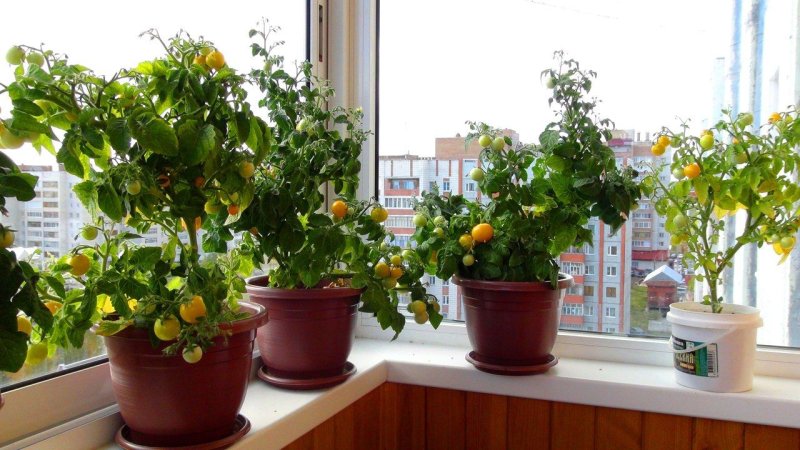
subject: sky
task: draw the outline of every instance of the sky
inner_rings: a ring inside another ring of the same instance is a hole
[[[534,141],[553,117],[547,103],[549,92],[540,80],[540,71],[553,67],[553,51],[562,50],[586,67],[599,72],[592,93],[602,100],[600,111],[620,128],[653,133],[664,125],[677,126],[677,117],[701,119],[712,115],[712,76],[715,58],[727,55],[728,2],[720,0],[495,0],[491,2],[474,0],[410,0],[381,2],[380,43],[380,153],[433,155],[435,138],[466,133],[465,120],[485,121],[499,128],[515,128],[524,142]]]
[[[204,0],[191,1],[140,0],[134,3],[93,0],[80,0],[67,6],[63,1],[43,0],[36,3],[36,8],[43,11],[35,15],[35,26],[28,20],[4,20],[0,30],[0,82],[6,84],[13,80],[13,67],[5,62],[5,53],[11,46],[21,44],[35,46],[44,43],[45,47],[59,53],[66,53],[72,62],[89,67],[99,74],[108,76],[123,67],[132,67],[143,61],[163,55],[163,50],[157,42],[138,35],[149,28],[157,28],[163,37],[173,36],[182,28],[195,37],[202,36],[213,42],[224,55],[229,65],[243,72],[262,65],[251,55],[248,33],[262,17],[267,17],[271,24],[282,27],[278,38],[285,41],[283,54],[291,68],[294,60],[305,59],[305,21],[306,13],[304,1],[258,0],[226,0],[222,8],[220,2]],[[41,157],[28,145],[20,149],[7,152],[16,162],[34,164],[51,163],[55,160],[45,151]],[[24,2],[10,2],[3,5],[3,16],[25,18],[31,16],[31,5]],[[7,95],[0,95],[0,117],[7,118],[10,105]],[[255,105],[257,98],[250,98]]]

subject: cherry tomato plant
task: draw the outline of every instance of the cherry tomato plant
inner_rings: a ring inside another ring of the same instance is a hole
[[[746,244],[771,244],[783,263],[795,245],[797,231],[800,226],[800,187],[796,182],[800,159],[795,147],[800,143],[800,120],[793,109],[786,112],[771,114],[769,123],[753,128],[753,114],[742,113],[734,117],[729,111],[723,111],[725,118],[699,136],[689,135],[687,123],[683,123],[677,132],[664,127],[660,136],[666,136],[674,148],[670,165],[674,180],[668,183],[659,179],[660,167],[653,168],[644,183],[652,193],[657,212],[667,218],[666,227],[678,244],[685,244],[690,261],[703,271],[696,278],[707,283],[708,293],[703,300],[715,312],[721,312],[723,299],[718,293],[723,271],[732,266],[735,254]],[[728,224],[728,217],[738,216],[743,220],[742,230],[734,242],[721,246],[719,239]]]
[[[35,147],[50,150],[68,172],[82,179],[73,191],[96,221],[90,226],[101,239],[89,246],[81,245],[55,263],[39,284],[39,294],[60,303],[52,339],[59,345],[81,346],[85,332],[98,322],[100,334],[111,334],[131,325],[149,329],[154,343],[159,342],[155,324],[178,320],[179,335],[167,349],[171,353],[183,346],[207,346],[219,333],[218,324],[238,318],[236,301],[244,290],[244,283],[236,272],[250,273],[251,263],[236,252],[210,260],[200,260],[200,246],[208,253],[227,252],[226,242],[233,237],[227,227],[211,225],[234,222],[253,201],[254,188],[248,164],[260,164],[271,145],[271,127],[254,115],[245,99],[248,77],[225,65],[224,56],[210,41],[192,39],[186,32],[165,40],[153,29],[142,34],[163,48],[163,55],[105,78],[55,52],[41,49],[42,63],[14,69],[14,81],[3,88],[14,106],[5,125],[12,132],[28,138]],[[206,315],[194,322],[181,319],[181,307],[197,295],[202,297]],[[164,246],[142,246],[135,243],[153,226],[167,237]],[[207,205],[230,205],[209,215]],[[207,54],[217,54],[210,62],[198,57]],[[200,243],[199,228],[207,229]]]
[[[496,129],[479,122],[468,122],[470,128],[467,143],[476,139],[482,148],[479,159],[480,171],[471,172],[470,177],[477,183],[482,199],[472,202],[460,195],[440,196],[436,190],[425,193],[415,207],[418,216],[416,233],[411,237],[418,243],[417,252],[428,264],[428,272],[446,280],[455,274],[469,279],[515,281],[548,281],[557,284],[559,267],[555,259],[572,245],[592,244],[592,231],[588,226],[589,218],[598,217],[615,230],[621,227],[641,193],[635,169],[616,167],[614,153],[608,145],[613,125],[608,119],[599,119],[595,114],[596,101],[588,98],[595,72],[581,70],[577,61],[563,58],[562,52],[556,52],[558,67],[541,73],[552,90],[551,104],[555,103],[557,120],[547,125],[539,137],[539,145],[516,143]]]
[[[17,372],[27,360],[32,363],[37,349],[44,348],[45,356],[47,338],[53,322],[52,314],[38,294],[36,287],[40,274],[26,261],[17,259],[16,255],[11,249],[15,240],[15,230],[0,223],[0,336],[0,371]],[[37,182],[37,177],[21,172],[18,167],[4,152],[0,150],[0,216],[7,216],[6,198],[14,198],[21,202],[32,200],[35,196],[34,188]]]
[[[357,289],[364,289],[360,311],[375,314],[381,326],[400,333],[406,320],[398,311],[397,289],[408,290],[414,299],[427,300],[420,278],[425,272],[416,255],[406,253],[407,258],[395,259],[386,273],[376,270],[379,264],[387,265],[402,249],[381,244],[390,237],[383,225],[387,212],[376,201],[357,201],[355,196],[360,168],[359,156],[369,133],[361,128],[361,109],[326,108],[334,93],[327,82],[314,76],[310,62],[300,63],[296,70],[287,68],[270,39],[276,29],[265,23],[262,29],[251,31],[253,53],[263,58],[264,66],[252,72],[253,79],[264,95],[259,104],[268,110],[272,126],[271,144],[255,174],[255,200],[232,225],[235,230],[245,231],[242,246],[243,251],[252,254],[256,264],[272,263],[269,272],[270,286],[284,288],[308,288],[346,284]],[[326,202],[323,194],[329,187],[334,197],[330,213],[320,212]],[[430,321],[435,328],[442,319],[432,304],[428,304]]]

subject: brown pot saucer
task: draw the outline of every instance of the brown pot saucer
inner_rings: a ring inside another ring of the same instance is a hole
[[[204,450],[214,450],[227,448],[243,437],[250,431],[251,423],[245,416],[238,414],[235,423],[233,432],[229,435],[215,441],[187,446],[167,447],[157,447],[137,444],[129,439],[130,431],[127,425],[123,425],[116,434],[115,439],[116,443],[126,450],[149,450],[164,449],[179,450],[183,449]]]
[[[257,374],[260,379],[274,386],[291,390],[312,390],[328,388],[342,383],[355,373],[357,369],[351,362],[347,361],[341,374],[330,376],[317,378],[297,379],[281,377],[271,373],[267,367],[263,366],[258,370]]]
[[[473,351],[466,355],[465,359],[479,370],[489,373],[500,375],[514,376],[531,375],[545,372],[558,363],[558,358],[550,353],[546,361],[542,363],[530,365],[502,365],[481,361],[480,357]]]

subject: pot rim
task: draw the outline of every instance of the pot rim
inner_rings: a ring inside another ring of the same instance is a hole
[[[529,292],[533,292],[550,291],[555,290],[550,281],[528,282],[496,281],[478,280],[463,278],[457,275],[452,276],[454,284],[469,288],[502,291]],[[559,272],[559,279],[557,286],[557,290],[563,290],[568,288],[574,284],[574,277],[568,274]]]
[[[232,335],[258,328],[266,324],[268,320],[268,316],[267,309],[263,306],[254,302],[240,300],[238,303],[240,308],[240,312],[249,312],[247,311],[241,311],[241,308],[251,309],[252,313],[247,317],[231,322],[219,323],[219,329],[227,331],[231,331]],[[135,326],[131,326],[126,329],[136,330],[143,332],[147,332],[146,328],[140,328]],[[106,338],[126,338],[119,333],[109,336],[103,336]],[[92,332],[97,332],[98,324],[94,324],[91,328]]]
[[[269,279],[268,275],[258,275],[246,279],[246,289],[248,294],[267,297],[279,297],[283,299],[307,299],[312,292],[311,296],[318,296],[328,298],[345,298],[360,295],[367,289],[365,288],[358,289],[349,287],[321,288],[296,288],[292,289],[282,288],[274,288],[265,285]]]

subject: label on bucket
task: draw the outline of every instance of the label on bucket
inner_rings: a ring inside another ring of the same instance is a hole
[[[674,367],[678,370],[688,374],[705,377],[718,377],[718,363],[717,344],[709,344],[709,345],[694,351],[674,354]],[[672,336],[673,348],[676,350],[687,350],[702,345],[702,342],[688,341]]]

